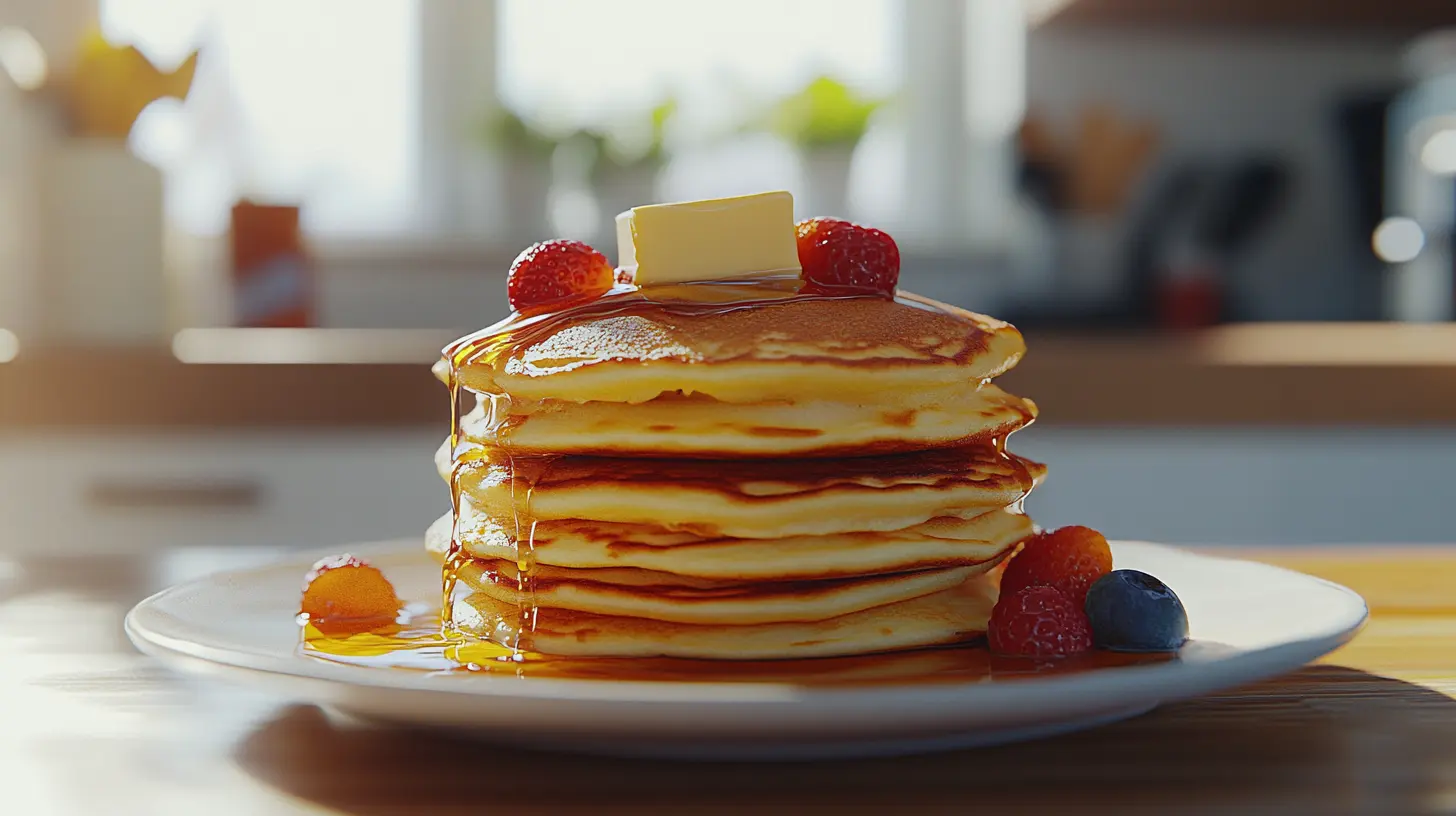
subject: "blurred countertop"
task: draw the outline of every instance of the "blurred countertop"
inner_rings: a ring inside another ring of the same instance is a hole
[[[997,383],[1035,400],[1043,410],[1040,422],[1059,426],[1456,425],[1456,325],[1298,323],[1233,325],[1191,334],[1030,332],[1026,359]],[[7,362],[0,362],[0,429],[117,427],[122,429],[323,427],[364,428],[443,425],[448,422],[448,399],[428,368],[455,332],[432,330],[311,329],[307,330],[188,329],[175,336],[171,348],[21,349]]]

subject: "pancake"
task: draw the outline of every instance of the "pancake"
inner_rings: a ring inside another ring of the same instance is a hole
[[[482,512],[498,518],[524,516],[538,522],[575,519],[652,525],[706,537],[771,538],[851,532],[899,530],[943,516],[969,518],[1018,503],[1044,474],[1044,466],[983,444],[888,456],[774,460],[770,463],[752,460],[635,459],[598,457],[512,458],[477,450],[461,465],[457,477],[459,489]],[[452,467],[447,443],[437,454],[437,468],[448,479]]]
[[[468,561],[457,568],[458,581],[498,601],[514,605],[533,604],[536,609],[564,609],[608,616],[643,618],[676,623],[742,625],[777,622],[822,620],[930,594],[961,584],[970,577],[989,570],[994,564],[829,580],[762,583],[730,583],[627,568],[588,570],[532,565],[532,589],[526,593],[519,588],[517,564],[510,561]]]
[[[628,568],[723,581],[775,581],[814,580],[989,563],[1035,531],[1028,517],[1004,509],[967,519],[940,518],[898,531],[845,533],[775,539],[703,538],[654,526],[568,520],[535,524],[532,551],[536,565],[594,570]],[[467,500],[462,502],[458,534],[462,548],[473,558],[514,560],[517,556],[514,521],[495,519],[476,510]],[[447,514],[431,526],[426,536],[427,549],[442,559],[450,546],[453,515]]]
[[[867,394],[933,391],[994,377],[1014,366],[1026,349],[1018,330],[1001,321],[904,292],[892,300],[876,297],[798,296],[796,280],[654,288],[650,301],[638,290],[617,290],[591,302],[537,318],[515,316],[447,349],[447,356],[459,363],[458,382],[478,393],[510,394],[514,399],[642,403],[666,393],[703,394],[727,403],[822,400],[856,402]]]
[[[902,452],[974,443],[1008,435],[1030,423],[1036,415],[1035,405],[989,384],[967,381],[954,387],[905,394],[861,396],[857,402],[819,401],[731,404],[703,396],[663,395],[643,403],[537,401],[496,403],[504,421],[492,419],[490,408],[484,401],[462,420],[465,438],[527,454],[540,453],[720,458],[863,455]]]
[[[703,659],[754,660],[806,658],[875,653],[970,641],[983,635],[997,593],[991,580],[976,576],[955,587],[913,599],[824,620],[740,625],[710,625],[677,623],[641,618],[607,616],[555,608],[536,609],[533,631],[525,636],[530,649],[548,654],[570,656],[630,657],[666,656]],[[455,601],[454,624],[466,633],[508,645],[519,641],[521,618],[517,605],[476,592]]]

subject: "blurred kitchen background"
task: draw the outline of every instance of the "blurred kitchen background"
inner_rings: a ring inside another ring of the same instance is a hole
[[[430,458],[447,429],[446,395],[426,369],[445,340],[505,316],[505,268],[524,245],[553,235],[589,239],[612,257],[611,216],[633,204],[790,188],[803,215],[842,214],[892,231],[905,253],[904,287],[1015,321],[1027,332],[1031,354],[1006,382],[1041,403],[1044,418],[1012,444],[1053,469],[1031,508],[1043,524],[1090,523],[1111,535],[1191,543],[1412,542],[1450,540],[1456,527],[1456,333],[1451,240],[1456,218],[1456,4],[1445,0],[794,0],[0,0],[0,553],[129,552],[156,547],[315,548],[417,534],[449,505]]]

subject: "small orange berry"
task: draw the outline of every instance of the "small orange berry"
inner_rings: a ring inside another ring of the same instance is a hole
[[[302,597],[301,610],[317,627],[355,631],[364,631],[393,623],[397,617],[401,604],[393,586],[378,569],[353,555],[343,554],[324,558],[315,563],[305,578]]]

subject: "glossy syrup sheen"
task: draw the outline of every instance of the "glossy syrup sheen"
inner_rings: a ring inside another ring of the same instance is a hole
[[[454,529],[444,563],[440,613],[389,631],[334,638],[305,626],[304,651],[332,659],[400,667],[513,671],[519,673],[593,677],[647,674],[663,678],[690,678],[794,674],[840,675],[845,667],[863,675],[863,664],[843,662],[863,659],[893,674],[892,666],[917,666],[915,671],[900,671],[900,677],[927,675],[927,661],[939,668],[928,674],[981,675],[990,670],[984,650],[959,648],[918,652],[914,658],[880,655],[872,657],[806,661],[734,664],[731,669],[712,661],[549,658],[533,652],[530,640],[536,622],[535,520],[531,511],[532,492],[560,457],[551,455],[522,455],[463,441],[461,369],[474,364],[490,365],[576,321],[625,314],[645,309],[697,315],[711,315],[799,300],[864,297],[804,292],[798,277],[740,282],[703,283],[657,287],[648,291],[621,285],[599,298],[556,311],[524,315],[516,312],[500,323],[451,343],[442,352],[451,404],[450,448],[452,456],[450,483],[453,514],[458,526],[461,497],[460,476],[466,469],[503,461],[509,467],[516,552],[519,624],[515,641],[498,643],[466,635],[453,626],[453,605],[461,590],[457,574],[469,558]],[[509,435],[512,414],[509,394],[483,394],[488,401],[487,439]],[[954,317],[935,302],[899,293],[895,301],[916,308]],[[1005,452],[1004,439],[996,439],[995,451],[1026,478],[1025,465]]]

